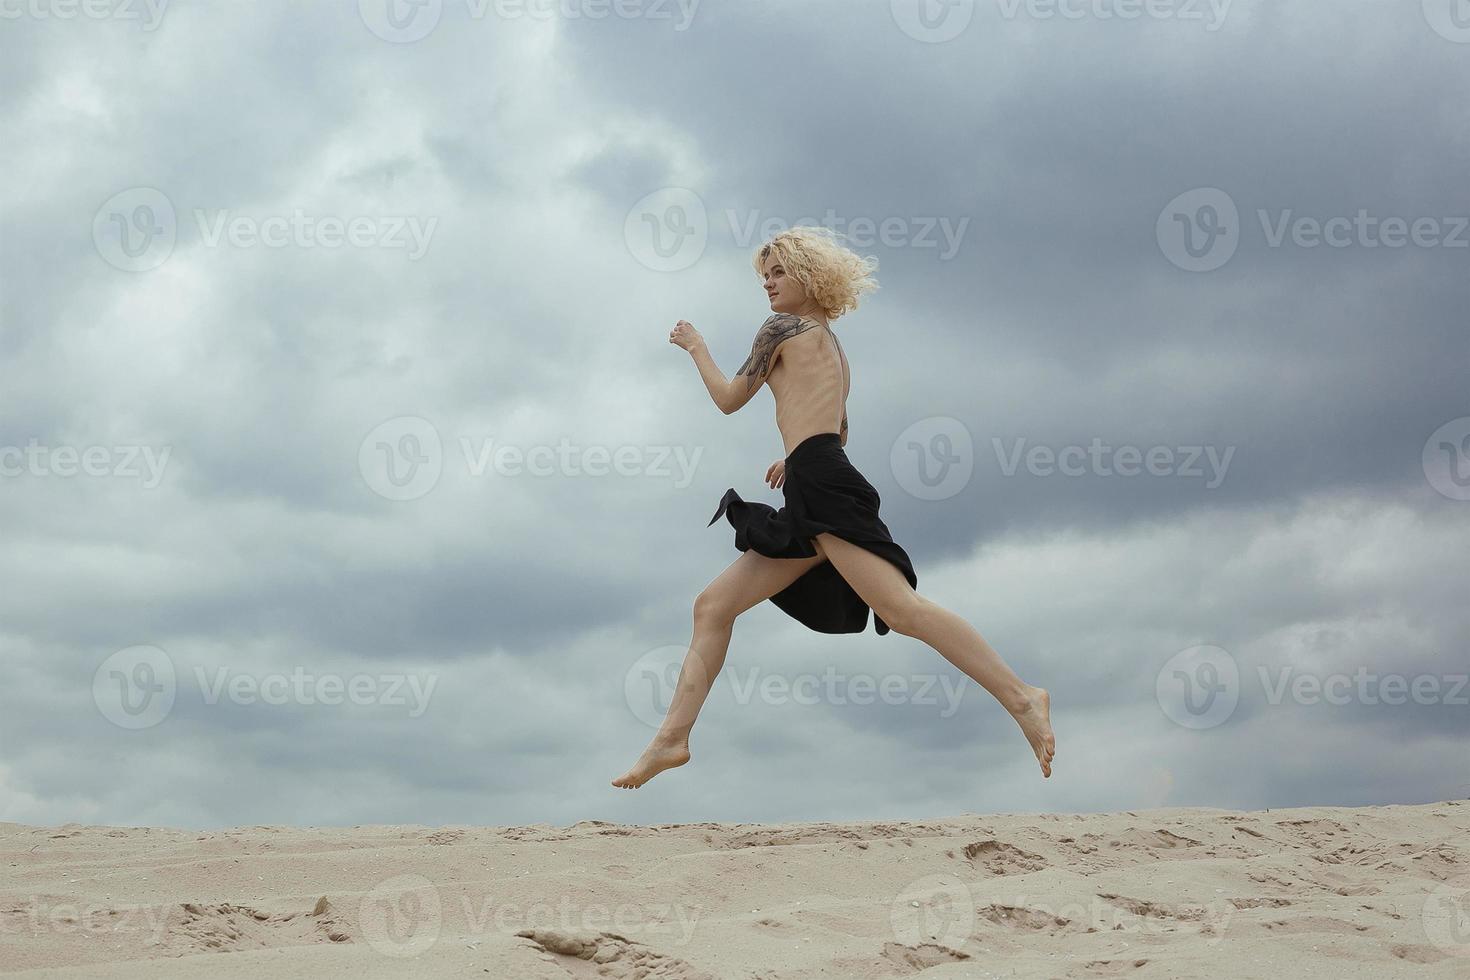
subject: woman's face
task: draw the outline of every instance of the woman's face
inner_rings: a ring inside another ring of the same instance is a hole
[[[781,313],[795,313],[801,309],[807,298],[805,291],[797,280],[789,276],[781,262],[773,257],[763,264],[763,285],[768,295],[771,311]]]

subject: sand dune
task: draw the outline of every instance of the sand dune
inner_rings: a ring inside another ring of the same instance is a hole
[[[1236,812],[1180,807],[1091,815],[1025,814],[888,822],[626,826],[588,820],[571,826],[309,828],[255,827],[209,832],[146,828],[0,826],[0,970],[35,977],[390,977],[665,978],[926,977],[1264,977],[1470,977],[1470,803]]]

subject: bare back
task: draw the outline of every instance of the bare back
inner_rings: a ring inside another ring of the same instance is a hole
[[[846,443],[846,399],[850,389],[850,368],[840,344],[830,327],[813,318],[803,318],[800,330],[780,344],[776,361],[767,379],[776,403],[776,420],[787,456],[806,438],[819,433],[838,433]]]

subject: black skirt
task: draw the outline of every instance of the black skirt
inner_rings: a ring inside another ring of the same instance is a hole
[[[880,495],[847,458],[838,433],[820,433],[803,440],[785,459],[784,505],[778,511],[765,503],[744,501],[733,487],[726,491],[709,527],[724,513],[735,530],[735,546],[742,552],[752,548],[766,557],[786,559],[814,557],[817,553],[811,538],[825,531],[870,551],[896,566],[915,590],[918,578],[904,549],[895,542],[879,516]],[[870,608],[827,559],[814,567],[770,599],[778,608],[813,630],[824,633],[859,633],[866,629]],[[874,612],[875,630],[881,636],[891,628]]]

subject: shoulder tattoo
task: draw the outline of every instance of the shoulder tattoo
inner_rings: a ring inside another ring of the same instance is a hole
[[[751,387],[757,386],[770,370],[772,358],[776,349],[786,340],[810,329],[820,326],[817,322],[790,314],[775,314],[766,320],[756,335],[750,355],[737,372],[737,376],[749,375]]]

